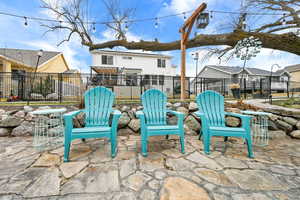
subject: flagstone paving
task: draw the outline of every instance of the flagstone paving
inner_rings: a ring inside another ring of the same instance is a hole
[[[108,141],[99,139],[91,139],[84,142],[79,140],[72,145],[69,163],[63,163],[63,147],[42,152],[38,152],[32,149],[32,137],[24,137],[0,138],[0,200],[21,200],[26,199],[47,200],[80,200],[172,200],[272,200],[276,199],[285,200],[295,200],[300,199],[300,140],[285,139],[271,141],[268,147],[254,147],[255,159],[247,158],[246,147],[241,140],[230,139],[225,145],[220,138],[214,139],[212,147],[212,154],[207,156],[203,152],[203,146],[196,136],[186,136],[186,154],[180,154],[179,149],[179,140],[173,136],[168,141],[163,137],[153,137],[149,143],[149,157],[144,157],[139,154],[140,145],[139,136],[119,136],[118,155],[113,160],[110,156],[110,145]]]

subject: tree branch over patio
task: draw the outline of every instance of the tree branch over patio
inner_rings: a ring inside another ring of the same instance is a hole
[[[230,47],[234,47],[238,41],[244,38],[252,36],[259,38],[263,43],[263,47],[273,49],[284,51],[300,55],[300,37],[290,31],[294,28],[300,28],[300,20],[299,16],[300,12],[299,8],[300,6],[298,0],[248,0],[246,13],[251,11],[247,9],[253,9],[262,11],[266,11],[278,14],[274,19],[265,23],[258,22],[255,26],[248,30],[243,30],[240,24],[226,34],[201,34],[189,40],[188,43],[187,48],[210,46],[221,46],[225,45]],[[109,15],[114,23],[104,23],[107,27],[116,33],[115,40],[99,43],[95,43],[95,39],[91,35],[88,25],[84,23],[81,8],[82,0],[72,0],[72,2],[65,6],[59,7],[49,4],[51,3],[44,2],[42,7],[47,9],[56,14],[61,19],[63,19],[64,23],[63,25],[47,25],[48,31],[53,31],[61,29],[65,30],[70,34],[58,44],[69,40],[74,33],[80,36],[82,45],[84,45],[90,48],[90,50],[116,47],[121,46],[131,50],[138,49],[153,51],[159,51],[180,50],[180,40],[163,43],[156,41],[147,41],[131,42],[126,39],[126,32],[124,29],[124,23],[128,21],[134,10],[127,9],[122,12],[120,7],[113,5],[119,2],[116,0],[109,4],[103,0],[104,3]],[[220,51],[223,55],[225,53]]]

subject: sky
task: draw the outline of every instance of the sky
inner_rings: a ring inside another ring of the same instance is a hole
[[[46,28],[42,26],[39,22],[28,20],[28,26],[24,26],[24,19],[0,15],[0,48],[15,48],[54,51],[62,51],[69,65],[73,69],[77,69],[83,72],[89,72],[89,67],[91,64],[91,56],[87,47],[81,45],[79,38],[74,35],[70,41],[57,46],[60,41],[65,38],[67,33],[64,31],[58,31],[45,34]],[[137,19],[157,17],[184,12],[195,9],[204,1],[200,0],[121,0],[123,7],[127,7],[134,8],[135,12],[132,18]],[[148,40],[153,40],[157,37],[160,42],[168,42],[180,39],[179,27],[183,24],[184,20],[183,15],[158,20],[158,28],[154,28],[155,21],[139,22],[132,24],[127,33],[127,39],[131,41]],[[270,70],[272,64],[278,64],[283,67],[300,63],[300,56],[289,53],[268,49],[263,49],[258,55],[247,63],[247,67],[253,67]],[[40,0],[0,0],[0,11],[12,13],[19,15],[47,18],[53,18],[53,14],[42,8]],[[199,30],[194,29],[190,37],[193,37],[195,31],[202,34],[210,34],[223,33],[229,31],[232,27],[231,25],[236,16],[228,14],[213,14],[213,18],[210,19],[210,24],[204,29]],[[109,20],[104,6],[100,0],[84,0],[87,8],[89,19],[99,21],[105,21]],[[240,4],[240,0],[206,0],[209,10],[238,11]],[[210,64],[215,65],[242,66],[243,62],[236,58],[231,59],[227,61],[224,59],[220,61],[215,55],[208,59],[200,59],[198,71],[206,65]],[[187,63],[186,76],[195,76],[195,62],[192,56],[192,52],[199,52],[200,58],[204,57],[208,51],[202,47],[187,50]],[[113,32],[104,25],[97,25],[95,34],[91,32],[94,39],[99,42],[114,40]],[[177,72],[180,73],[180,50],[172,51],[158,52],[173,56],[172,63],[177,66]],[[250,26],[272,20],[264,16],[264,18],[253,17],[247,21]],[[60,0],[65,4],[72,0]],[[124,50],[124,48],[117,47],[113,50]],[[58,1],[56,0],[46,0],[49,1]],[[187,18],[190,13],[186,14]]]

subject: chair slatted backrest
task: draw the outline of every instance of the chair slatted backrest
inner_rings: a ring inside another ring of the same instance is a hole
[[[214,91],[207,90],[197,96],[196,101],[200,112],[204,113],[206,117],[208,120],[209,126],[225,127],[225,121],[224,102],[224,97],[220,94]]]
[[[112,109],[113,103],[115,98],[115,94],[113,92],[108,89],[104,87],[96,87],[87,91],[84,96],[85,106],[85,110],[86,120],[85,118],[86,123],[86,127],[103,126],[108,126],[109,124],[109,120]]]
[[[155,89],[150,89],[143,93],[143,94],[141,98],[142,100],[143,110],[145,114],[146,122],[149,125],[165,125],[166,123],[166,108],[167,98],[165,94],[159,90]]]

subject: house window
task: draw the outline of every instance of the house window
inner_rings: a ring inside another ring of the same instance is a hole
[[[152,75],[152,85],[157,85],[157,75]]]
[[[165,68],[166,66],[166,60],[164,59],[157,59],[157,67],[160,68]]]
[[[159,85],[164,85],[164,75],[159,75]]]
[[[103,55],[102,56],[102,64],[107,65],[113,65],[113,56]]]
[[[150,76],[149,75],[145,75],[143,79],[143,84],[145,85],[149,85],[150,83]]]
[[[128,56],[123,56],[122,59],[128,60],[132,60],[132,57]]]

